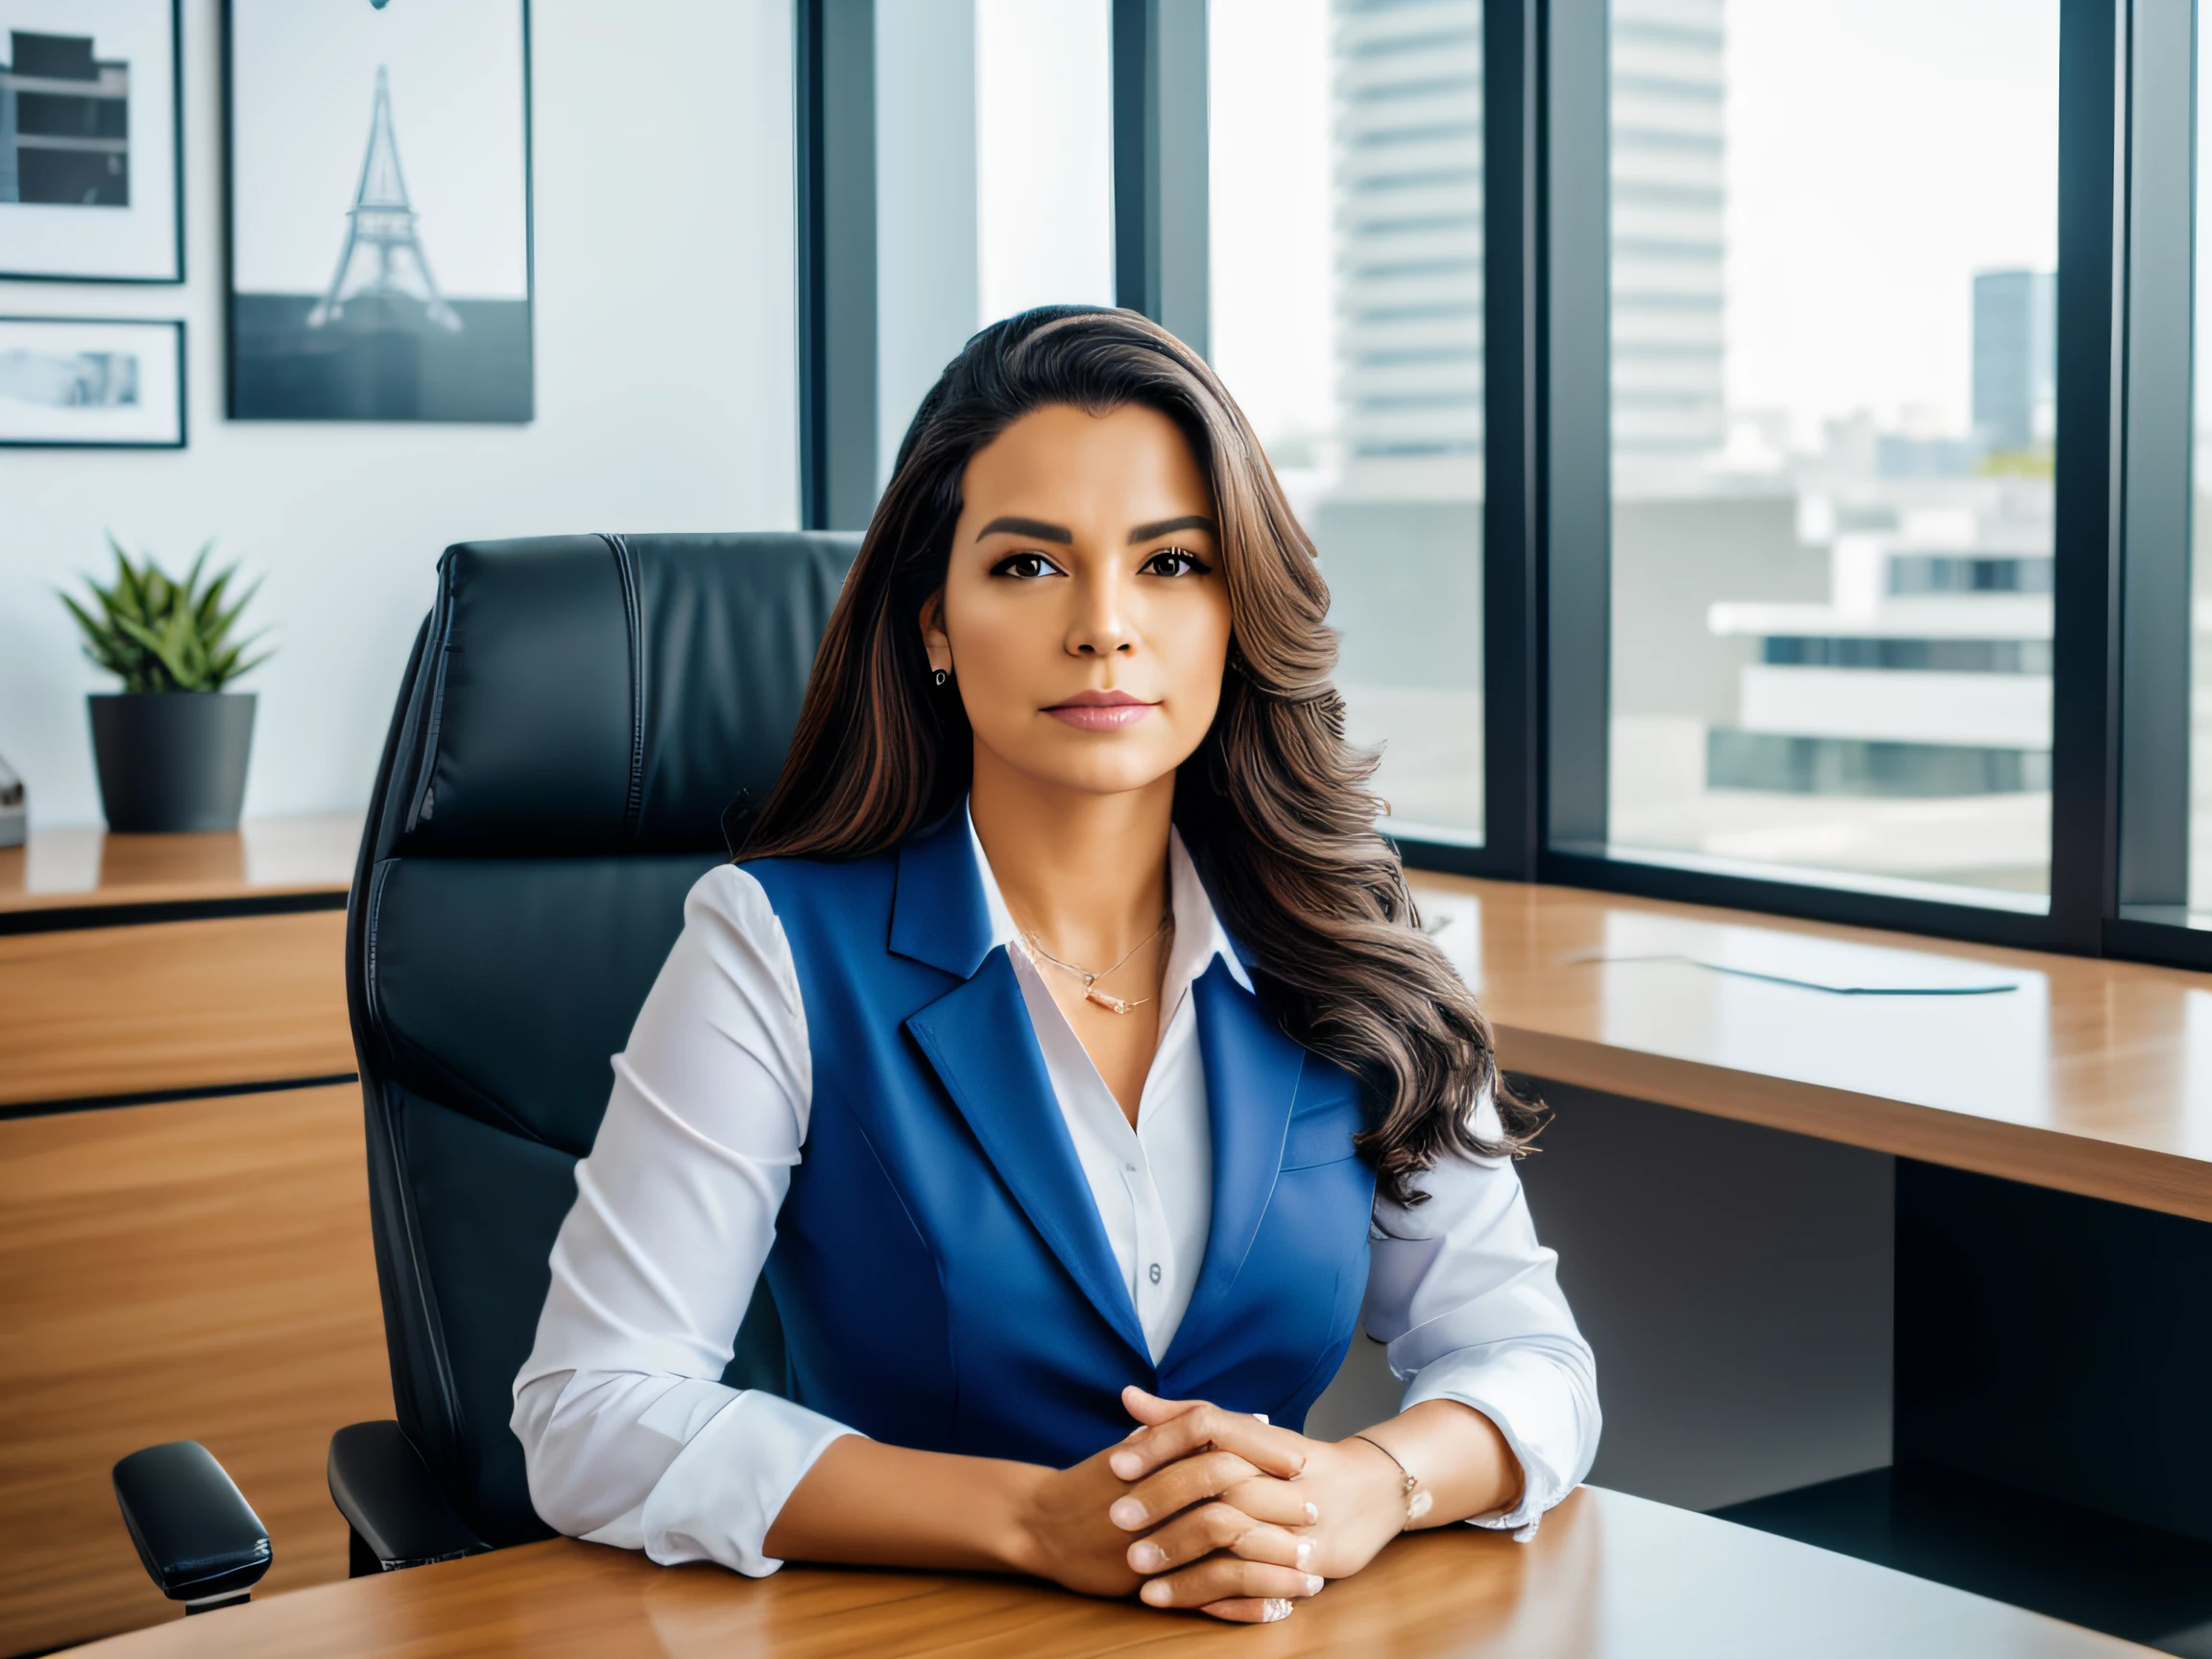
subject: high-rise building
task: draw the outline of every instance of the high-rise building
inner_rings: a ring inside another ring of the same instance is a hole
[[[0,202],[101,206],[129,206],[128,63],[95,60],[92,37],[44,35],[18,30],[11,34],[11,60],[0,68]]]
[[[2019,453],[2052,442],[2055,435],[2055,275],[2017,270],[1984,273],[1975,276],[1973,304],[1973,421],[1976,438],[1989,450]]]
[[[1723,238],[1725,135],[1722,0],[1613,0],[1611,31],[1611,261],[1613,442],[1618,476],[1625,489],[1662,482],[1725,444]]]
[[[1481,0],[1336,0],[1333,23],[1338,333],[1337,395],[1342,494],[1365,498],[1470,499],[1480,496],[1482,442],[1483,179]]]

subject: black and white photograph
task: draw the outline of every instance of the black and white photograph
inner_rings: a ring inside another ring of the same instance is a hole
[[[179,283],[183,276],[178,0],[0,0],[0,278]]]
[[[0,318],[0,446],[181,448],[184,445],[183,323],[113,320]]]
[[[534,415],[528,133],[527,8],[524,0],[228,0],[226,37],[231,242],[228,413],[236,420],[527,422]]]

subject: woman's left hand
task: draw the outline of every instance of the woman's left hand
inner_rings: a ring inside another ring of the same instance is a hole
[[[1306,1520],[1287,1528],[1306,1545],[1297,1565],[1331,1579],[1357,1573],[1404,1528],[1406,1517],[1402,1472],[1386,1453],[1365,1440],[1320,1441],[1204,1402],[1169,1402],[1131,1386],[1123,1391],[1123,1403],[1142,1426],[1108,1456],[1112,1473],[1136,1484],[1111,1506],[1109,1519],[1137,1535],[1127,1556],[1132,1569],[1152,1578],[1141,1594],[1149,1605],[1205,1607],[1219,1594],[1205,1564],[1219,1549],[1238,1554],[1238,1543],[1217,1538],[1203,1508],[1182,1512],[1173,1490],[1176,1464],[1211,1446],[1274,1468],[1296,1466],[1300,1472],[1288,1481],[1262,1475],[1222,1492],[1221,1501],[1253,1516],[1280,1517],[1287,1497]]]

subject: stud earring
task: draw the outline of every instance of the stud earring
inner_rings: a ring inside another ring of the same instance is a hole
[[[949,671],[942,668],[932,670],[932,681],[935,687],[941,689],[948,684],[950,676]]]

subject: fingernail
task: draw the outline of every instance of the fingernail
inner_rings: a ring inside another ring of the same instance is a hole
[[[1318,1594],[1324,1586],[1326,1580],[1319,1575],[1308,1575],[1305,1580],[1306,1593],[1310,1596]]]
[[[1276,1598],[1265,1600],[1263,1618],[1264,1622],[1277,1622],[1288,1618],[1292,1610],[1292,1604],[1288,1599]]]
[[[1318,1512],[1317,1505],[1310,1502],[1307,1502],[1304,1506],[1306,1518],[1309,1525],[1318,1522]]]
[[[1298,1544],[1296,1551],[1296,1564],[1301,1568],[1308,1567],[1314,1548],[1310,1541],[1304,1541]]]
[[[1295,1459],[1292,1476],[1302,1475],[1305,1464],[1305,1460],[1302,1455]]]
[[[1118,1453],[1109,1457],[1109,1466],[1118,1477],[1126,1479],[1134,1479],[1142,1469],[1142,1459],[1136,1453]]]
[[[1257,1412],[1252,1414],[1260,1424],[1268,1425],[1270,1422],[1269,1416],[1265,1413],[1262,1412]]]
[[[1171,1600],[1172,1593],[1171,1587],[1164,1581],[1155,1579],[1147,1582],[1141,1591],[1141,1599],[1150,1605],[1166,1605]]]
[[[1164,1551],[1156,1545],[1148,1541],[1139,1543],[1131,1548],[1128,1559],[1133,1570],[1145,1573],[1154,1572],[1166,1563]]]
[[[1110,1507],[1109,1518],[1115,1525],[1124,1529],[1134,1529],[1145,1524],[1146,1515],[1143,1503],[1132,1498],[1124,1498],[1118,1501]]]

